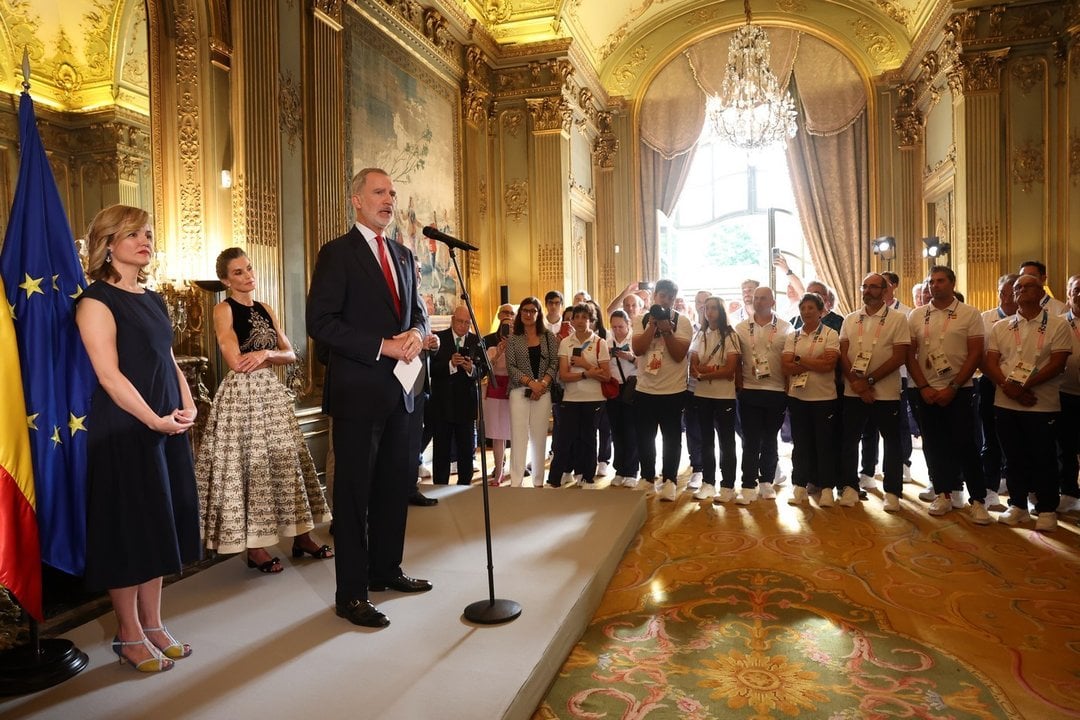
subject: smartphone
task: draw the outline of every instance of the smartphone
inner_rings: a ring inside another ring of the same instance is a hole
[[[653,290],[653,283],[645,281],[638,283],[638,290]]]
[[[504,338],[509,336],[511,328],[508,323],[502,323],[499,328],[498,332],[499,336]]]
[[[572,348],[572,356],[577,357],[583,356],[582,355],[582,350],[584,349],[580,348],[582,347]]]
[[[781,249],[777,247],[773,247],[772,250],[772,256],[774,259],[779,258],[782,254],[782,253]]]

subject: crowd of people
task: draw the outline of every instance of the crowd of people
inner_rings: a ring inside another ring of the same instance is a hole
[[[1047,294],[1045,265],[1032,260],[999,280],[999,305],[982,313],[962,301],[952,269],[937,265],[913,289],[911,309],[895,298],[897,276],[870,272],[861,283],[862,306],[844,317],[834,311],[835,294],[818,279],[803,284],[783,263],[797,315],[781,319],[771,288],[749,279],[733,304],[704,289],[688,301],[673,280],[630,284],[604,309],[583,290],[567,305],[558,290],[498,307],[495,331],[479,340],[468,307],[454,309],[449,328],[433,334],[418,288],[417,260],[408,248],[383,236],[394,217],[397,190],[386,171],[368,167],[354,176],[349,193],[357,223],[320,250],[307,297],[307,327],[326,370],[323,395],[334,451],[332,548],[310,535],[316,524],[330,519],[330,507],[292,410],[292,399],[271,368],[296,360],[271,308],[254,300],[255,272],[243,250],[231,248],[218,257],[217,272],[230,294],[213,312],[217,341],[229,371],[218,389],[195,462],[187,435],[198,411],[172,352],[172,326],[162,298],[144,286],[154,247],[149,214],[119,204],[98,212],[88,231],[90,285],[78,300],[76,321],[98,380],[88,419],[86,585],[108,590],[118,621],[113,652],[142,672],[163,672],[193,651],[171,635],[161,617],[162,577],[199,558],[204,548],[223,553],[247,552],[247,566],[272,575],[284,569],[270,549],[290,537],[295,558],[333,559],[336,572],[335,611],[352,624],[379,629],[390,621],[369,599],[369,592],[426,593],[434,585],[401,569],[408,505],[437,505],[417,489],[421,450],[434,442],[434,483],[448,484],[455,461],[459,484],[471,484],[479,418],[494,448],[493,486],[652,488],[663,502],[689,491],[698,502],[749,504],[775,499],[781,481],[777,438],[792,440],[791,505],[854,506],[876,488],[879,440],[883,448],[883,508],[898,513],[911,464],[912,433],[921,435],[930,486],[920,497],[936,517],[964,507],[973,523],[1023,524],[1052,532],[1059,514],[1080,511],[1078,454],[1080,439],[1080,274],[1069,278],[1066,305]],[[677,483],[684,438],[692,472],[684,487]]]
[[[884,511],[901,512],[904,483],[911,480],[912,435],[922,438],[929,487],[918,496],[933,517],[963,509],[978,526],[997,520],[1010,526],[1033,522],[1038,531],[1054,531],[1058,514],[1080,511],[1077,451],[1080,432],[1080,275],[1068,279],[1067,305],[1047,294],[1045,265],[1033,260],[999,279],[999,305],[984,312],[964,303],[951,268],[937,265],[912,290],[912,308],[896,297],[898,277],[890,272],[867,274],[860,287],[862,306],[844,317],[834,311],[835,293],[819,279],[804,283],[778,259],[795,291],[797,314],[779,318],[772,289],[751,279],[741,284],[742,297],[730,304],[705,289],[686,299],[672,280],[630,284],[603,312],[584,290],[566,307],[559,291],[499,308],[499,330],[487,337],[489,358],[500,366],[488,382],[473,378],[484,398],[489,436],[499,438],[491,485],[650,488],[665,502],[691,491],[695,500],[745,505],[777,497],[776,485],[787,480],[779,467],[778,438],[792,442],[790,505],[851,506],[867,500],[880,481]],[[677,477],[685,443],[692,473],[681,488]],[[502,471],[506,438],[510,440],[509,473]],[[544,455],[550,420],[551,453]],[[736,439],[741,443],[741,463],[737,468]]]

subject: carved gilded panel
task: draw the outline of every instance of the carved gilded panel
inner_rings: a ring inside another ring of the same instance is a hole
[[[503,198],[506,216],[516,222],[520,221],[522,217],[528,215],[529,189],[527,180],[515,180],[506,184],[504,189]]]

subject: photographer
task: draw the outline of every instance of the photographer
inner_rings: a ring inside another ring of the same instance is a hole
[[[435,333],[439,340],[439,349],[431,359],[431,419],[434,424],[433,453],[433,483],[448,484],[450,472],[450,449],[452,441],[456,447],[459,485],[471,485],[475,447],[475,423],[477,416],[477,388],[482,368],[477,361],[479,342],[477,335],[469,331],[471,321],[468,308],[462,305],[456,308],[451,317],[451,328]]]
[[[656,461],[655,440],[658,426],[663,436],[662,485],[658,490],[662,500],[673,501],[677,493],[676,479],[681,451],[681,416],[684,392],[687,386],[687,357],[692,335],[691,322],[673,311],[672,307],[679,289],[672,280],[657,281],[653,296],[655,303],[641,320],[643,330],[633,336],[632,347],[638,359],[637,418],[638,445],[642,479],[656,480]]]

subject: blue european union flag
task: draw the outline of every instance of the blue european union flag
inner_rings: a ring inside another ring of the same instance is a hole
[[[20,167],[10,218],[0,256],[0,270],[15,326],[23,379],[37,502],[37,513],[43,562],[72,575],[82,575],[85,561],[86,492],[86,419],[96,379],[74,321],[74,302],[87,284],[68,221],[39,133],[31,97],[25,92],[21,95],[19,111],[20,141]]]

